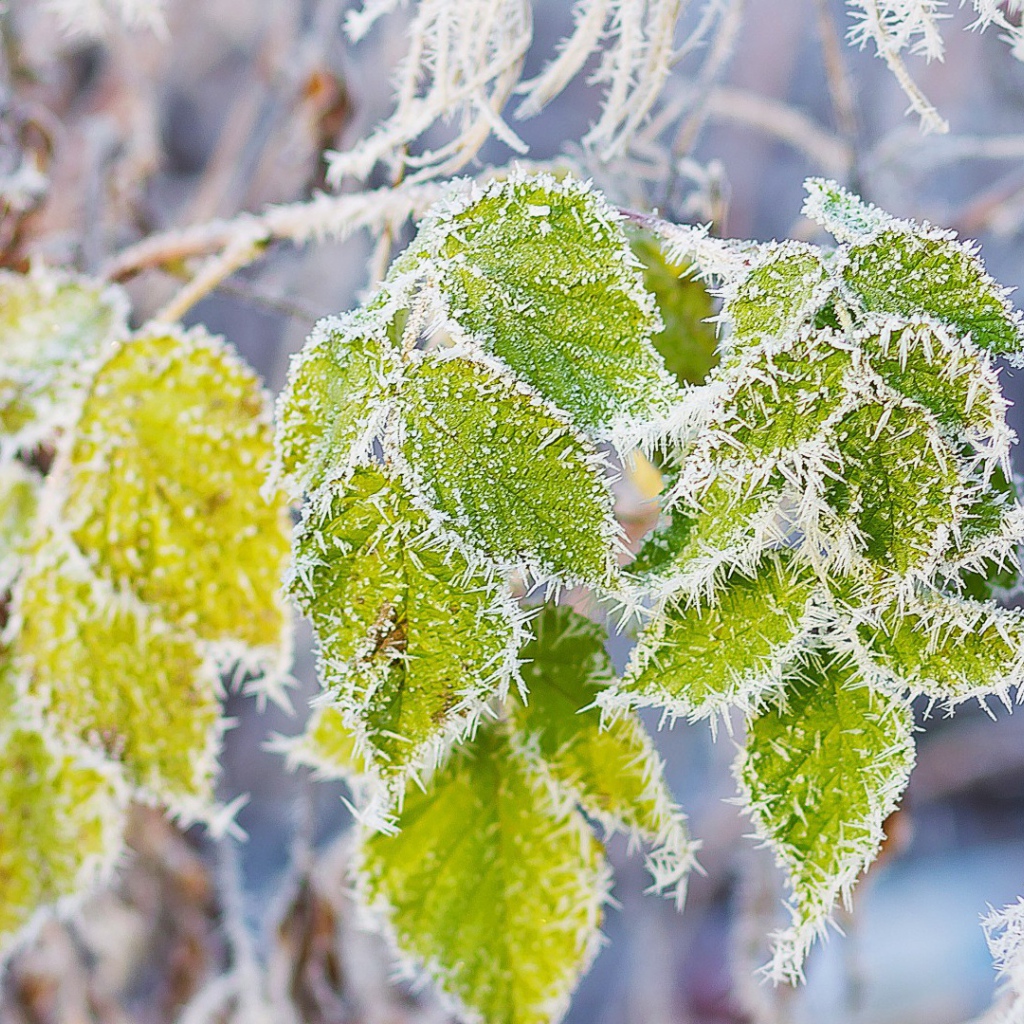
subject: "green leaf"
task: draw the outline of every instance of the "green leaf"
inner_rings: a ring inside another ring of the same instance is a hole
[[[608,585],[614,574],[614,545],[620,533],[613,516],[610,489],[602,474],[603,460],[593,445],[544,404],[492,368],[449,351],[420,358],[407,372],[400,395],[403,417],[401,451],[417,490],[440,512],[452,530],[492,558],[515,565],[524,564],[543,575],[569,582]]]
[[[313,708],[302,734],[296,736],[278,738],[272,745],[278,752],[284,754],[290,766],[303,765],[315,770],[319,777],[352,779],[368,771],[369,766],[358,750],[359,743],[356,732],[347,726],[342,709],[334,704],[321,704]]]
[[[735,336],[740,343],[767,338],[784,339],[805,322],[823,301],[819,287],[828,275],[819,249],[802,243],[786,242],[765,246],[758,262],[727,298],[723,316],[732,323]]]
[[[805,180],[804,187],[808,194],[803,209],[803,214],[824,228],[840,242],[857,244],[871,241],[884,228],[891,226],[895,222],[891,216],[873,205],[865,202],[833,181],[812,177]]]
[[[365,454],[387,411],[386,399],[389,375],[397,368],[397,355],[391,348],[387,324],[381,315],[361,311],[320,321],[306,346],[292,360],[287,384],[277,403],[276,468],[294,496],[348,476],[358,459]]]
[[[665,707],[672,715],[683,715],[694,720],[722,715],[733,704],[751,711],[767,694],[781,687],[783,669],[807,635],[816,578],[784,551],[767,555],[753,575],[733,573],[709,600],[687,605],[682,600],[669,600],[642,632],[619,689],[633,705]]]
[[[827,648],[806,654],[787,670],[785,693],[779,704],[757,716],[749,723],[746,748],[737,765],[737,778],[759,835],[767,841],[790,874],[792,925],[774,937],[774,957],[769,971],[776,980],[791,982],[802,980],[802,964],[816,937],[823,934],[834,905],[840,898],[847,903],[856,880],[873,859],[884,837],[883,822],[896,807],[914,761],[913,718],[905,700],[869,689],[850,663]]]
[[[932,592],[915,596],[912,602],[892,606],[879,614],[874,622],[861,622],[856,630],[871,659],[893,678],[896,685],[953,704],[991,694],[1001,695],[1005,701],[1008,690],[1024,681],[1024,618],[1019,611],[1000,608],[994,604]]]
[[[31,537],[35,522],[42,478],[38,473],[16,460],[0,463],[0,596],[11,583],[19,568]]]
[[[187,335],[161,334],[137,337],[119,346],[97,373],[85,403],[70,454],[70,477],[65,513],[74,537],[98,575],[153,606],[162,617],[209,640],[241,641],[257,648],[281,645],[288,617],[280,592],[280,580],[287,562],[290,524],[284,497],[279,491],[267,501],[259,494],[270,464],[272,440],[266,400],[255,375],[215,339],[197,331]]]
[[[505,586],[482,566],[471,566],[459,550],[433,530],[428,516],[413,505],[401,486],[374,469],[357,469],[348,487],[327,493],[307,511],[296,537],[290,590],[313,623],[320,645],[320,676],[345,712],[345,725],[356,731],[365,759],[381,775],[398,777],[415,770],[472,729],[487,699],[496,694],[503,696],[515,672],[521,638],[520,615]]]
[[[585,812],[611,829],[622,828],[655,844],[648,861],[656,890],[673,889],[681,906],[688,872],[693,865],[694,845],[687,839],[682,816],[668,791],[663,765],[637,715],[623,709],[602,727],[601,712],[594,703],[614,680],[614,669],[603,645],[607,636],[601,627],[568,608],[548,604],[531,623],[537,637],[522,648],[523,679],[529,694],[526,704],[515,706],[514,717],[524,748],[557,783],[574,794]]]
[[[992,441],[1000,455],[1009,450],[1009,432],[1005,422],[1006,402],[1002,395],[996,374],[984,354],[966,346],[937,323],[905,321],[887,317],[865,329],[857,337],[872,367],[888,387],[925,407],[949,435],[977,445]]]
[[[492,1024],[553,1024],[563,1016],[573,989],[597,948],[602,903],[606,900],[608,880],[600,845],[578,812],[554,800],[550,790],[499,727],[482,730],[473,745],[459,748],[423,791],[410,787],[395,835],[364,835],[359,879],[362,896],[386,920],[403,954],[421,965],[463,1009],[465,1016]]]
[[[682,394],[649,339],[661,328],[652,298],[645,289],[638,262],[630,249],[617,215],[590,186],[568,177],[559,181],[547,175],[514,176],[462,194],[439,208],[423,225],[421,239],[435,257],[437,280],[449,316],[461,329],[583,428],[626,445],[651,420],[667,414]]]
[[[7,721],[0,742],[0,806],[3,810],[3,826],[0,830],[0,952],[43,906],[83,893],[109,873],[121,854],[125,798],[114,772],[94,758],[77,759],[60,751],[34,728],[14,727]]]
[[[727,435],[726,444],[748,460],[759,461],[764,457],[790,451],[819,434],[826,421],[848,395],[847,384],[851,366],[851,354],[840,337],[829,331],[804,332],[783,343],[767,343],[744,353],[729,375],[729,395],[720,429]]]
[[[628,570],[632,576],[648,582],[672,573],[676,560],[687,546],[696,520],[681,509],[676,509],[645,538]]]
[[[915,408],[868,403],[846,415],[835,427],[835,444],[842,456],[838,474],[826,482],[825,497],[833,512],[824,516],[832,519],[838,557],[845,561],[849,549],[859,550],[878,565],[902,574],[927,563],[943,551],[961,500],[957,492],[959,480],[955,461],[926,416]]]
[[[642,263],[645,288],[654,295],[664,326],[651,340],[667,367],[681,385],[704,383],[711,369],[719,363],[716,326],[709,322],[715,313],[714,301],[703,282],[693,276],[695,268],[692,264],[670,264],[660,247],[651,241],[642,239],[633,242],[633,251]]]
[[[55,430],[70,425],[76,409],[75,392],[85,379],[84,364],[99,355],[106,344],[126,331],[127,303],[120,290],[83,278],[41,271],[26,275],[0,272],[0,455],[29,448],[44,440],[51,440]]]
[[[681,481],[689,486],[686,494],[677,489],[665,501],[674,516],[684,516],[690,524],[685,539],[677,535],[672,560],[660,562],[657,573],[648,578],[656,594],[685,593],[694,598],[709,593],[733,568],[752,573],[764,550],[783,543],[788,527],[780,506],[786,490],[777,474],[752,486],[748,480],[720,473],[713,466],[707,474],[699,467],[693,479]]]
[[[222,723],[217,670],[191,637],[164,622],[128,594],[118,594],[94,576],[70,545],[51,535],[35,550],[19,585],[17,609],[21,624],[17,646],[32,698],[42,705],[47,717],[60,734],[76,738],[124,767],[127,780],[145,795],[166,803],[185,818],[202,818],[211,810]]]
[[[1018,549],[1024,538],[1024,511],[1020,504],[1017,489],[1000,466],[996,466],[986,475],[975,481],[975,487],[969,494],[959,536],[945,556],[957,569],[951,584],[967,596],[980,600],[991,599],[998,589],[1011,589],[1019,582],[1021,573]]]
[[[996,354],[1019,354],[1024,346],[1020,313],[1012,308],[1005,290],[987,274],[974,246],[956,241],[943,233],[901,224],[879,233],[870,244],[850,248],[843,271],[844,282],[858,297],[867,311],[896,314],[910,318],[933,316],[951,327],[960,335],[969,336],[975,344]]]

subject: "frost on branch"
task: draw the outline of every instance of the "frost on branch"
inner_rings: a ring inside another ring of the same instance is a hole
[[[629,246],[617,215],[590,186],[570,178],[516,176],[466,191],[427,218],[413,249],[422,248],[434,264],[446,315],[458,329],[584,428],[626,450],[642,437],[651,421],[666,416],[682,395],[650,339],[662,327],[653,298],[644,287],[641,266]]]
[[[575,796],[583,810],[609,832],[621,829],[653,845],[647,861],[657,890],[670,890],[682,906],[688,872],[692,868],[695,845],[688,839],[682,817],[668,790],[663,765],[638,717],[629,710],[604,723],[595,704],[616,676],[604,647],[606,635],[602,628],[565,606],[546,605],[530,624],[537,637],[522,650],[525,704],[515,706],[516,740],[557,788]]]
[[[396,835],[364,835],[358,871],[360,895],[385,925],[402,951],[410,972],[421,970],[443,987],[467,1019],[485,1020],[490,1024],[551,1024],[564,1014],[572,990],[597,950],[602,907],[608,893],[608,872],[601,847],[571,802],[556,800],[545,780],[516,748],[502,724],[482,728],[471,748],[458,749],[422,791],[413,785],[406,795]]]
[[[760,836],[769,843],[790,873],[792,925],[774,937],[774,958],[769,971],[775,979],[793,982],[802,978],[801,964],[814,940],[823,933],[836,899],[848,901],[854,884],[884,839],[882,824],[896,806],[914,762],[913,721],[909,708],[902,700],[871,689],[848,660],[829,648],[811,648],[787,666],[785,694],[750,721],[746,748],[735,768],[741,789]]]
[[[1020,898],[1017,903],[989,912],[982,921],[991,954],[1001,977],[1004,1001],[1001,1007],[991,1017],[992,1024],[1021,1024],[1024,1020],[1024,898]]]
[[[159,32],[165,30],[164,0],[45,0],[45,5],[54,12],[69,32],[96,36],[105,34],[117,21],[131,27],[144,28]]]
[[[84,279],[38,269],[28,276],[0,272],[0,459],[6,459],[45,440],[51,440],[57,430],[67,428],[74,418],[77,394],[88,379],[87,364],[101,354],[106,346],[125,330],[127,322],[127,304],[121,292]]]
[[[352,150],[330,154],[330,177],[336,184],[346,176],[366,177],[379,161],[413,181],[452,175],[467,164],[492,135],[514,151],[525,154],[527,147],[511,128],[505,109],[516,92],[524,97],[513,112],[520,119],[536,115],[597,57],[599,62],[592,79],[605,87],[600,114],[582,141],[604,161],[623,155],[656,106],[675,63],[688,52],[702,49],[727,14],[719,0],[704,0],[699,17],[691,19],[688,39],[677,40],[677,29],[690,0],[576,0],[572,33],[558,43],[558,52],[534,78],[521,83],[523,60],[533,40],[532,14],[538,0],[416,0],[409,22],[409,49],[397,72],[394,112]],[[397,0],[367,0],[348,16],[347,27],[353,42],[363,38],[378,19],[399,7]],[[441,122],[451,124],[448,141],[416,156],[408,155],[422,136]]]
[[[862,47],[871,41],[880,57],[885,60],[910,102],[910,107],[920,117],[923,130],[943,132],[948,131],[948,125],[913,80],[902,59],[905,52],[930,60],[943,60],[945,49],[940,23],[948,17],[946,0],[847,0],[854,21],[849,33],[851,43]],[[1019,22],[1012,21],[1008,15],[1021,13],[1019,0],[1003,3],[998,0],[971,0],[978,19],[970,27],[984,29],[993,24],[1003,32],[1002,38],[1010,44],[1016,59],[1024,59],[1024,32]]]
[[[329,153],[329,175],[336,184],[348,175],[365,178],[380,160],[396,171],[406,164],[415,168],[409,180],[449,176],[458,172],[475,154],[492,133],[517,153],[527,149],[503,119],[502,112],[519,81],[521,66],[532,37],[530,0],[418,0],[409,29],[410,48],[398,71],[394,113],[351,151]],[[453,140],[416,158],[406,156],[405,148],[443,118],[456,126]],[[390,5],[369,1],[362,10],[349,14],[349,35],[359,39]]]
[[[400,483],[371,468],[357,470],[349,486],[323,492],[307,510],[296,538],[290,587],[303,611],[311,617],[319,641],[319,674],[354,741],[364,767],[400,791],[405,776],[433,763],[455,741],[472,730],[489,697],[503,698],[516,674],[522,617],[503,584],[470,563],[410,500]]]
[[[598,450],[568,421],[538,400],[529,390],[494,367],[449,349],[418,360],[407,370],[399,396],[401,415],[400,452],[416,489],[442,514],[445,524],[492,559],[511,565],[526,564],[543,576],[607,586],[613,577],[612,545],[620,531],[613,517],[610,490],[602,474],[603,462]]]

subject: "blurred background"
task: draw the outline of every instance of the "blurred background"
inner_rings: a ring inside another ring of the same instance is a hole
[[[956,1024],[982,1013],[993,999],[995,976],[979,918],[1024,892],[1024,714],[995,705],[961,708],[952,719],[920,706],[919,762],[885,848],[834,936],[811,957],[803,991],[773,990],[755,980],[785,894],[769,853],[749,841],[730,772],[739,736],[683,724],[656,733],[673,789],[704,846],[683,915],[668,902],[644,895],[643,858],[612,841],[616,905],[606,915],[607,944],[577,993],[568,1019],[575,1024]],[[168,34],[122,32],[100,41],[66,36],[36,0],[0,2],[0,177],[21,182],[0,219],[0,263],[21,269],[33,258],[97,273],[121,250],[150,234],[301,199],[324,187],[323,150],[346,147],[391,112],[391,71],[404,51],[407,10],[387,17],[355,48],[340,31],[347,4],[338,0],[168,0]],[[315,683],[309,632],[298,625],[294,716],[232,696],[220,798],[249,797],[237,818],[249,838],[218,851],[200,830],[181,834],[154,812],[139,809],[132,826],[133,855],[112,890],[93,895],[76,925],[47,924],[9,967],[0,993],[0,1022],[273,1021],[260,992],[284,993],[302,1021],[371,1024],[448,1020],[429,993],[392,981],[388,951],[361,930],[345,891],[345,789],[288,771],[265,744],[274,733],[298,733]],[[633,204],[657,205],[669,219],[710,219],[722,235],[759,239],[814,236],[799,214],[805,175],[837,176],[895,215],[933,221],[980,240],[989,271],[1005,285],[1024,285],[1024,69],[994,32],[970,33],[968,14],[951,7],[944,64],[911,61],[913,73],[952,126],[948,137],[921,134],[893,77],[873,54],[844,44],[850,18],[841,0],[750,0],[703,116],[681,145],[676,187],[662,189],[619,172],[598,180]],[[185,319],[226,336],[276,391],[316,318],[352,306],[368,283],[374,241],[359,235],[302,247],[280,242],[193,307]],[[535,160],[549,159],[585,131],[600,107],[584,76],[521,130]],[[569,0],[537,0],[528,74],[541,67],[573,22]],[[172,266],[127,281],[141,323],[181,288]],[[1003,369],[1015,429],[1024,430],[1024,376]],[[512,154],[493,141],[480,154],[484,162],[505,163]],[[665,95],[682,95],[694,85],[682,68]],[[222,982],[228,966],[248,981],[229,993]],[[617,638],[614,654],[622,665],[629,640]]]

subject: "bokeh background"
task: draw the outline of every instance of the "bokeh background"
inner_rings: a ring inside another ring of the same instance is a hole
[[[643,859],[613,840],[616,904],[606,919],[607,944],[580,987],[568,1019],[575,1024],[956,1024],[981,1014],[993,999],[995,976],[979,917],[1024,893],[1024,714],[995,703],[946,716],[920,706],[919,762],[880,863],[870,871],[838,933],[811,957],[805,990],[772,990],[755,980],[784,894],[769,853],[747,838],[748,824],[734,805],[730,767],[740,735],[682,724],[656,733],[673,788],[704,848],[685,912],[644,893]],[[0,219],[4,264],[21,267],[34,258],[98,272],[118,251],[148,234],[302,198],[323,185],[323,149],[349,145],[391,110],[390,73],[404,49],[405,11],[386,18],[354,49],[340,31],[346,4],[337,0],[169,0],[167,36],[122,32],[100,42],[65,36],[35,0],[0,2],[0,174],[12,174],[30,152],[41,174],[34,200]],[[439,1022],[449,1019],[428,992],[391,981],[387,951],[362,931],[346,895],[344,833],[350,821],[342,787],[288,771],[266,744],[273,733],[297,733],[315,684],[309,632],[298,623],[293,716],[233,695],[220,795],[225,802],[249,794],[237,818],[249,838],[218,849],[199,830],[182,835],[154,812],[140,810],[133,821],[133,855],[115,886],[90,898],[75,925],[46,924],[2,979],[0,1022],[282,1021],[285,1003],[308,1022]],[[805,175],[840,176],[891,213],[947,225],[978,239],[992,275],[1010,286],[1024,285],[1024,69],[996,34],[965,31],[969,15],[951,6],[945,63],[910,62],[917,79],[952,125],[949,137],[921,135],[892,76],[874,54],[845,46],[849,17],[841,0],[748,0],[743,20],[676,189],[634,187],[628,200],[658,205],[671,218],[716,216],[716,232],[746,238],[814,237],[799,213]],[[373,242],[359,236],[300,248],[280,243],[193,308],[186,320],[227,336],[275,392],[316,318],[354,305],[366,284]],[[535,159],[549,159],[582,133],[599,108],[599,94],[580,78],[538,118],[521,126]],[[526,70],[539,68],[572,22],[568,0],[536,0],[534,48]],[[181,286],[172,274],[149,272],[127,284],[141,322]],[[1024,432],[1024,371],[1003,370],[1015,429]],[[670,99],[692,87],[682,68],[666,93]],[[511,155],[493,142],[481,159],[503,164]],[[217,983],[230,970],[247,981],[231,993]],[[629,641],[618,637],[613,654],[623,662]]]

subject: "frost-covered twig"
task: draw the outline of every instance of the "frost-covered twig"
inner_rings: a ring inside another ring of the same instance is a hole
[[[938,20],[941,16],[942,0],[848,0],[858,20],[850,32],[850,42],[863,47],[870,40],[874,42],[878,54],[886,63],[909,100],[911,108],[919,115],[924,131],[948,132],[949,126],[913,80],[902,58],[902,53],[908,50],[931,59],[941,59],[944,51]]]
[[[987,1024],[1022,1024],[1024,1020],[1024,897],[1017,902],[999,910],[992,910],[982,921],[991,953],[1002,981],[1002,999],[980,1020]]]
[[[103,269],[103,276],[111,281],[125,281],[142,270],[201,256],[207,256],[231,249],[282,241],[299,245],[331,239],[342,240],[363,227],[377,232],[423,212],[442,194],[440,184],[426,183],[418,185],[405,184],[398,188],[385,188],[340,196],[317,195],[307,202],[268,207],[262,214],[245,213],[228,220],[217,220],[156,234],[121,252]]]
[[[54,12],[68,32],[90,35],[100,35],[106,33],[115,24],[119,22],[130,27],[143,28],[162,33],[165,29],[163,0],[46,0],[46,6]]]
[[[409,177],[412,181],[453,175],[470,160],[492,133],[515,152],[524,153],[527,148],[502,118],[502,110],[519,81],[521,65],[532,38],[531,8],[528,0],[463,0],[455,4],[445,0],[421,0],[409,27],[410,49],[398,71],[395,112],[352,150],[328,154],[330,180],[336,184],[348,175],[363,179],[379,161],[399,173],[404,167],[417,168]],[[443,146],[414,157],[409,155],[406,148],[442,119],[456,124],[455,137]],[[376,4],[362,10],[362,20],[349,21],[349,31],[363,32],[389,5]]]

